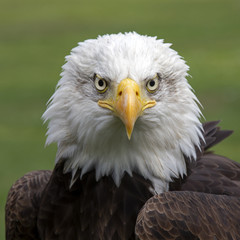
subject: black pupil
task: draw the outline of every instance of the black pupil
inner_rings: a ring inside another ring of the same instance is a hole
[[[101,78],[98,83],[100,87],[104,86],[104,82]]]
[[[152,79],[149,83],[149,84],[152,88],[155,84],[155,81],[153,80]]]

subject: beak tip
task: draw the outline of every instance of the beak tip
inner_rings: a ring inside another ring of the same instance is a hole
[[[126,129],[127,136],[129,141],[131,140],[132,132],[133,129]]]
[[[128,140],[130,141],[131,139],[131,134],[127,133]]]

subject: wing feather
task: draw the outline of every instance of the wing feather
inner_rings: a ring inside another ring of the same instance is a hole
[[[193,192],[186,192],[167,192],[150,198],[146,203],[138,216],[135,229],[137,235],[141,240],[170,239],[199,239],[203,240],[214,239],[240,239],[240,198],[221,195],[217,195]]]
[[[51,171],[41,170],[43,171],[34,171],[27,174],[20,178],[11,188],[8,195],[5,210],[6,236],[6,240],[16,240],[21,239],[30,240],[39,239],[36,225],[37,219],[37,214],[39,206],[42,193],[51,175]]]
[[[210,153],[204,155],[198,160],[196,165],[191,169],[191,173],[180,187],[180,191],[193,191],[209,193],[214,194],[219,194],[223,195],[236,196],[240,197],[240,164],[229,159],[221,156]]]

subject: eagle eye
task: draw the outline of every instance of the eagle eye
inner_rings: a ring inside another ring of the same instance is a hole
[[[148,91],[148,92],[153,93],[158,89],[159,85],[159,79],[157,74],[155,77],[147,81],[146,86],[146,87]]]
[[[95,74],[94,77],[94,82],[95,86],[98,91],[98,92],[103,93],[107,90],[108,86],[107,82],[103,77],[102,79],[99,75]]]

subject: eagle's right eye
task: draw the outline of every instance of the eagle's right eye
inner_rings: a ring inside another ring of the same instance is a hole
[[[107,82],[103,77],[102,79],[99,75],[95,74],[94,76],[94,80],[95,86],[98,91],[98,92],[103,93],[107,90],[108,86]]]

